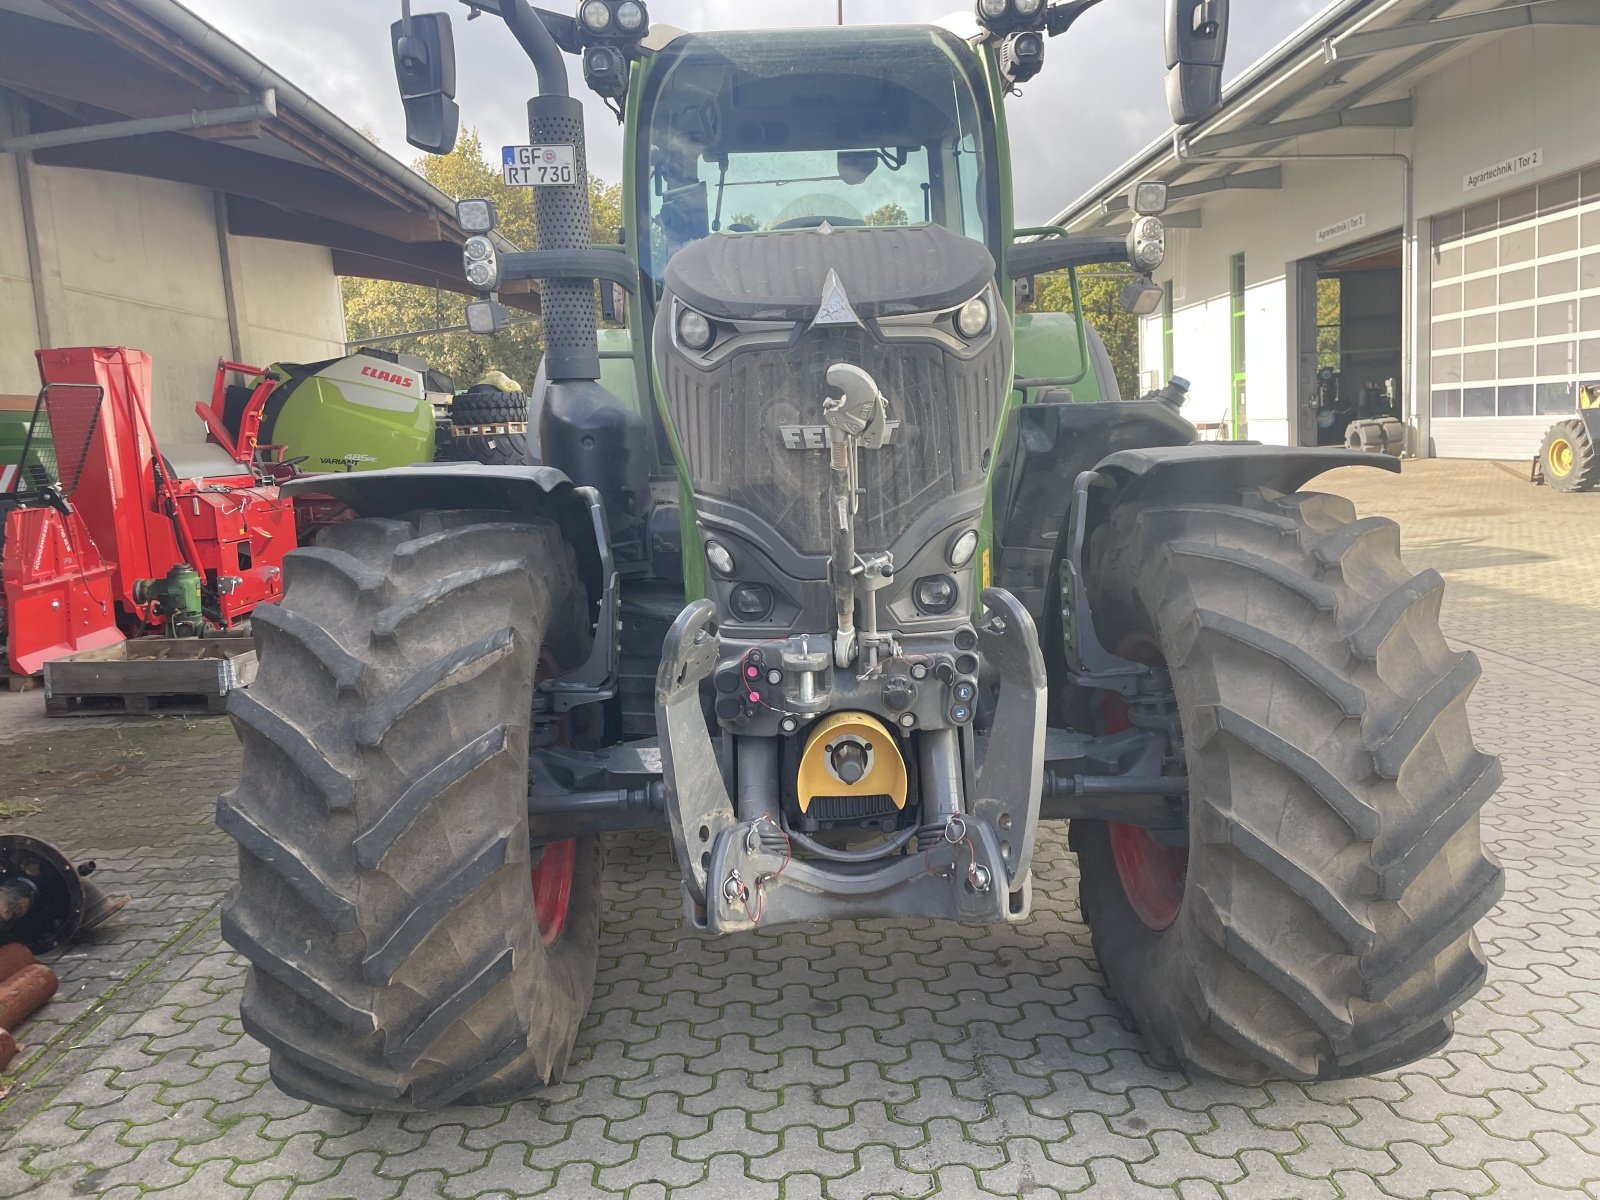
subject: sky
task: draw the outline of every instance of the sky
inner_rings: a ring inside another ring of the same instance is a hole
[[[1008,102],[1019,225],[1047,221],[1169,127],[1163,91],[1163,0],[1107,0],[1049,45],[1044,72]],[[409,163],[418,155],[404,140],[404,121],[392,74],[387,27],[398,16],[399,0],[181,0],[194,11],[349,123],[374,133],[386,150]],[[478,128],[487,147],[526,141],[526,97],[534,90],[533,70],[501,22],[485,17],[468,23],[464,7],[439,0],[414,0],[414,11],[452,11],[458,57],[458,96],[464,126]],[[691,30],[826,25],[835,22],[835,0],[650,0],[651,21]],[[1313,15],[1325,0],[1233,0],[1227,75],[1235,76]],[[591,172],[613,182],[620,178],[621,138],[615,119],[581,83],[581,70],[572,59],[574,93],[586,97]],[[959,0],[844,0],[846,24],[932,22],[962,6]],[[545,7],[567,11],[561,0],[538,0]]]

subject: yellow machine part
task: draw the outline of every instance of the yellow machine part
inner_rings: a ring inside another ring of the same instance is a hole
[[[831,714],[820,722],[811,734],[801,759],[798,774],[798,801],[801,812],[806,812],[814,799],[820,796],[856,796],[889,795],[898,809],[903,809],[907,800],[908,778],[906,766],[894,738],[886,726],[870,714],[849,711]],[[847,742],[867,747],[870,753],[864,774],[853,784],[845,783],[829,765],[835,750]]]

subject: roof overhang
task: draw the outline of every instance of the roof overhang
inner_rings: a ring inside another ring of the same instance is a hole
[[[1337,0],[1229,84],[1219,113],[1189,130],[1172,129],[1068,206],[1051,223],[1097,234],[1126,210],[1128,188],[1143,178],[1167,180],[1173,199],[1252,186],[1243,180],[1262,177],[1265,165],[1327,156],[1395,153],[1399,134],[1413,124],[1411,93],[1420,79],[1467,53],[1482,39],[1533,26],[1600,26],[1600,0]]]
[[[454,200],[173,0],[0,0],[0,85],[22,97],[36,146],[20,144],[39,164],[121,173],[200,186],[225,195],[230,232],[326,246],[335,252],[336,271],[469,292],[458,248],[466,237],[455,220]],[[537,290],[525,283],[508,286],[505,302],[537,312]]]

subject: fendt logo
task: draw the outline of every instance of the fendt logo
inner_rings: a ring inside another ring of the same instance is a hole
[[[828,447],[826,426],[820,425],[786,425],[778,426],[785,446],[789,450],[822,450]],[[885,425],[884,445],[890,444],[901,424],[899,420],[888,420]]]
[[[408,389],[412,387],[415,381],[413,377],[381,370],[368,366],[363,366],[360,371],[361,375],[399,386]]]

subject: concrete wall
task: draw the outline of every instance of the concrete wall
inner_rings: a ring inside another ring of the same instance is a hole
[[[1247,357],[1249,436],[1281,444],[1290,440],[1293,389],[1308,390],[1309,379],[1292,384],[1288,358],[1294,303],[1286,281],[1293,264],[1401,227],[1401,169],[1396,162],[1284,163],[1282,191],[1228,192],[1203,197],[1203,229],[1169,231],[1169,259],[1155,278],[1174,281],[1174,370],[1195,384],[1186,414],[1200,423],[1223,419],[1230,396],[1229,260],[1243,251],[1247,270]],[[1317,151],[1397,150],[1415,158],[1416,218],[1424,239],[1432,216],[1600,161],[1600,129],[1589,84],[1600,31],[1539,27],[1498,36],[1421,80],[1414,91],[1415,127],[1405,131],[1343,131],[1316,139]],[[1543,149],[1540,169],[1468,193],[1462,185],[1465,173],[1533,149]],[[1506,457],[1532,456],[1546,421],[1508,422],[1501,437],[1489,432],[1476,452]],[[1145,319],[1140,341],[1142,378],[1162,367],[1160,313]],[[1360,231],[1318,244],[1316,232],[1356,215],[1366,217]],[[1428,328],[1426,249],[1414,294],[1421,298],[1420,325]],[[1425,416],[1429,389],[1425,353],[1414,409]]]
[[[217,358],[232,355],[216,201],[210,190],[130,176],[19,163],[13,154],[0,159],[0,393],[33,393],[39,387],[33,352],[39,345],[126,345],[148,351],[154,359],[156,436],[168,441],[199,441],[201,436],[192,405],[209,398]],[[316,359],[341,354],[344,336],[342,308],[329,250],[292,243],[228,237],[241,344],[237,352],[260,366],[277,359]],[[31,189],[33,223],[24,221],[24,188]],[[30,268],[29,235],[37,249],[38,279]],[[41,334],[38,310],[42,303],[46,336]]]

